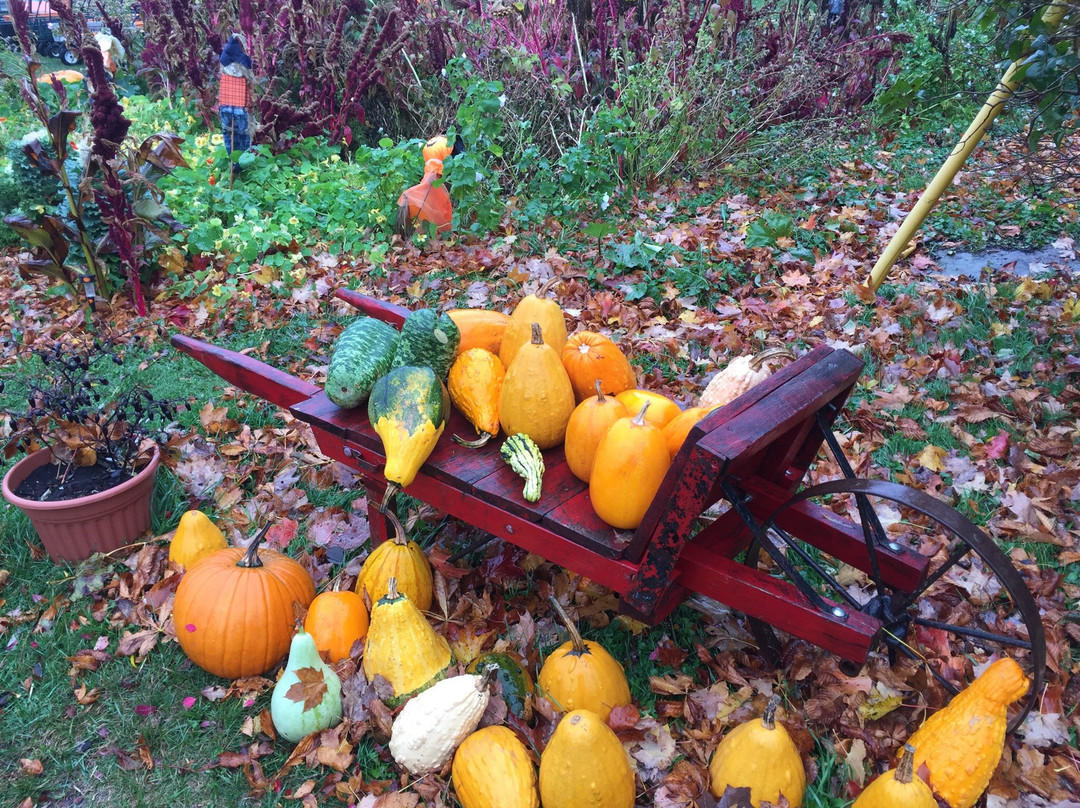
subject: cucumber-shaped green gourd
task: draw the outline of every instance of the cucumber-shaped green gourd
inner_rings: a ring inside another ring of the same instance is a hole
[[[446,379],[460,340],[460,329],[447,314],[439,314],[432,309],[425,308],[410,312],[404,321],[393,362],[391,367],[414,366],[430,367],[440,379]]]
[[[334,345],[328,370],[325,391],[331,401],[343,408],[357,407],[367,398],[376,381],[390,369],[399,339],[397,330],[385,322],[366,316],[354,321],[341,333]]]
[[[511,467],[514,471],[525,479],[525,484],[523,496],[526,501],[537,502],[541,495],[542,480],[545,468],[543,456],[537,444],[527,434],[519,433],[506,438],[500,449],[501,456]]]

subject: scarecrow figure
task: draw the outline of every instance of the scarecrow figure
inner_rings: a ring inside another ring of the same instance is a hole
[[[254,81],[251,58],[245,52],[240,34],[233,33],[226,43],[220,56],[221,70],[218,105],[223,137],[227,152],[231,155],[235,151],[245,152],[251,144],[247,109],[252,103],[251,87]],[[241,168],[237,163],[232,163],[232,171],[235,176]]]

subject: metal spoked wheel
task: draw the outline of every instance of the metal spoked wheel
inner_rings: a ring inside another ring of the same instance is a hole
[[[809,595],[815,594],[881,620],[880,645],[893,663],[906,656],[921,668],[920,687],[929,706],[940,706],[971,682],[987,663],[1004,654],[1015,657],[1033,681],[1028,695],[1009,710],[1009,732],[1017,729],[1041,693],[1045,664],[1045,638],[1039,611],[1018,570],[991,538],[964,516],[928,494],[894,483],[861,479],[843,479],[807,488],[779,508],[762,526],[761,536],[774,546],[767,548],[756,538],[746,553],[745,562],[790,580]],[[795,537],[789,510],[800,503],[825,509],[861,531],[867,546],[856,568]],[[892,585],[888,555],[898,553],[916,553],[926,559],[925,576],[902,586]],[[750,625],[763,649],[774,651],[780,647],[772,627],[753,619]]]

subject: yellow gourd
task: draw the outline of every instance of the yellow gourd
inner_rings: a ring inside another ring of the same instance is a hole
[[[556,302],[543,297],[559,278],[552,278],[543,284],[534,295],[528,295],[519,302],[510,316],[510,320],[502,336],[499,355],[504,365],[509,369],[519,350],[532,340],[532,323],[539,323],[546,343],[551,346],[560,362],[567,339],[567,332],[564,314]]]
[[[561,719],[541,757],[539,783],[541,804],[546,808],[633,808],[635,801],[635,778],[626,753],[619,739],[601,718],[591,711],[582,709],[570,712]]]
[[[646,402],[634,418],[624,418],[617,421],[610,427],[598,445],[589,482],[589,496],[594,510],[603,521],[618,529],[632,530],[639,526],[670,466],[669,452],[661,429],[646,421],[646,414],[651,404]]]
[[[386,592],[388,583],[391,578],[395,579],[397,591],[407,596],[415,607],[421,611],[430,609],[433,598],[433,575],[430,563],[420,546],[414,541],[408,540],[403,526],[391,509],[382,511],[394,528],[394,537],[378,545],[370,554],[362,566],[355,585],[355,592],[372,604]]]
[[[671,421],[680,415],[682,411],[678,404],[662,394],[639,389],[629,389],[617,394],[616,398],[624,404],[630,413],[637,413],[645,403],[649,403],[650,407],[645,417],[646,421],[662,429]]]
[[[1003,751],[1007,722],[1007,707],[1027,693],[1031,683],[1017,662],[1010,657],[1002,657],[994,662],[944,708],[930,716],[908,741],[915,748],[914,767],[917,772],[924,763],[930,774],[930,787],[953,808],[972,808],[989,783]]]
[[[449,370],[448,387],[452,403],[475,428],[480,437],[474,441],[467,441],[455,435],[453,440],[469,448],[477,448],[486,444],[490,438],[498,434],[500,428],[499,411],[499,401],[506,371],[499,357],[484,348],[472,348],[457,357]]]
[[[362,668],[369,683],[378,674],[388,680],[397,698],[406,696],[433,683],[442,677],[451,662],[451,652],[447,640],[435,632],[424,616],[408,598],[398,592],[395,578],[390,578],[387,587],[387,594],[374,603],[363,657]]]
[[[221,530],[200,510],[188,510],[182,516],[169,547],[169,560],[188,569],[207,555],[227,547],[227,542]]]
[[[522,433],[530,437],[540,449],[552,448],[563,441],[569,419],[575,407],[574,393],[568,376],[559,356],[552,347],[544,342],[540,324],[533,322],[532,327],[532,341],[517,352],[513,361],[507,368],[499,401],[499,416],[503,431],[509,436]]]
[[[621,418],[628,417],[629,413],[623,403],[614,397],[603,395],[601,379],[597,379],[595,383],[596,395],[583,400],[574,410],[568,422],[564,442],[564,451],[568,466],[574,475],[584,482],[589,482],[597,448],[601,440],[612,425]]]
[[[672,462],[685,441],[690,430],[713,409],[702,407],[692,407],[683,411],[664,426],[662,430]]]
[[[851,808],[938,808],[938,804],[930,788],[913,773],[913,758],[915,750],[910,744],[905,744],[898,768],[883,774],[871,782],[858,797]]]
[[[547,696],[563,711],[586,709],[596,714],[605,722],[613,707],[631,704],[630,688],[624,672],[618,661],[598,642],[584,640],[557,599],[552,597],[552,603],[571,638],[548,656],[540,671],[536,682]]]
[[[751,720],[740,725],[726,735],[715,751],[709,765],[711,794],[719,798],[727,787],[750,789],[750,802],[756,808],[763,801],[777,803],[782,794],[793,808],[802,808],[807,781],[804,766],[797,748],[784,727],[775,722],[775,712],[780,700],[777,694],[770,699],[761,720]]]
[[[492,725],[470,734],[458,748],[453,760],[452,781],[458,800],[464,808],[538,808],[537,774],[526,747],[509,727]]]

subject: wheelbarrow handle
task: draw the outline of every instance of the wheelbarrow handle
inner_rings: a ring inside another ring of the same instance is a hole
[[[277,406],[287,408],[321,393],[322,388],[249,356],[183,335],[177,334],[171,337],[171,344],[198,361],[228,382]]]
[[[335,296],[357,308],[364,314],[383,321],[399,329],[409,313],[409,309],[394,303],[386,302],[367,296],[353,290],[345,288],[338,288],[335,292]]]

